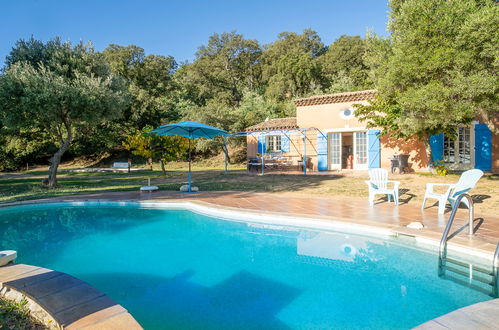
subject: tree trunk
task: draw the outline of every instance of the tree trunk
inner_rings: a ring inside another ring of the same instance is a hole
[[[230,163],[230,159],[228,149],[228,147],[226,143],[224,143],[222,147],[226,158],[227,159],[227,163]]]
[[[67,130],[66,139],[62,143],[58,151],[49,159],[50,165],[49,170],[49,174],[48,178],[46,182],[46,187],[53,188],[57,186],[57,172],[61,159],[63,155],[69,148],[73,138],[70,125],[65,122],[64,124]]]
[[[164,175],[166,176],[166,171],[164,162],[161,158],[160,162],[161,168]]]
[[[485,110],[481,109],[478,110],[480,116],[484,123],[485,123],[492,133],[492,134],[499,135],[499,125],[496,124],[496,122],[499,123],[499,115],[496,115],[495,118],[490,116],[489,115]]]

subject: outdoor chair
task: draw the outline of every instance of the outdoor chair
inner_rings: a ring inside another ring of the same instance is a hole
[[[438,214],[444,214],[446,206],[447,200],[450,204],[452,208],[453,207],[458,197],[462,194],[469,192],[476,184],[483,175],[483,171],[477,169],[474,169],[463,172],[459,180],[456,184],[431,183],[427,183],[426,190],[422,206],[422,209],[424,209],[426,202],[427,198],[438,199]],[[447,188],[445,193],[435,193],[433,188],[437,186],[446,186]],[[469,204],[467,199],[462,199],[462,201],[469,209]]]
[[[364,182],[369,186],[369,202],[372,207],[374,204],[375,195],[381,194],[383,195],[387,195],[388,201],[390,202],[392,196],[394,199],[395,205],[398,205],[398,189],[400,182],[388,180],[388,171],[384,169],[379,168],[369,170],[369,176],[370,180]]]

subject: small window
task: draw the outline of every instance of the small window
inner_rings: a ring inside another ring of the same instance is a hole
[[[354,115],[354,110],[350,108],[346,109],[345,109],[340,112],[340,117],[343,119],[351,119]]]
[[[266,136],[266,152],[270,153],[275,152],[281,152],[281,136],[279,135],[270,135]]]

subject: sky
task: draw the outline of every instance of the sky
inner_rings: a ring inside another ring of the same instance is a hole
[[[264,44],[274,41],[280,32],[287,31],[301,33],[306,27],[317,31],[324,43],[328,45],[341,35],[365,35],[367,30],[373,30],[376,34],[387,35],[386,26],[388,9],[386,0],[255,0],[249,1],[227,0],[207,1],[114,0],[0,0],[0,63],[2,64],[17,40],[32,37],[46,41],[56,36],[74,42],[91,41],[99,52],[112,43],[122,45],[134,44],[145,49],[146,54],[169,55],[173,56],[177,62],[193,61],[198,47],[206,44],[210,35],[234,30],[250,39],[255,39]]]

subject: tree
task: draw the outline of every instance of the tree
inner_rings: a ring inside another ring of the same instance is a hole
[[[296,107],[290,102],[275,102],[255,92],[246,92],[243,97],[240,106],[234,110],[234,121],[228,129],[229,131],[238,132],[244,131],[248,127],[254,125],[263,121],[267,118],[271,119],[285,117],[295,116]]]
[[[160,124],[164,121],[170,121],[179,119],[180,114],[175,106],[177,86],[173,78],[177,65],[172,56],[145,55],[144,49],[134,45],[126,46],[111,44],[103,51],[103,53],[112,70],[113,74],[123,77],[126,81],[128,86],[128,90],[132,100],[128,107],[124,110],[124,121],[131,132],[149,125],[156,126]]]
[[[282,101],[305,95],[322,89],[322,81],[320,65],[318,58],[327,50],[316,32],[307,28],[300,34],[289,32],[280,33],[277,41],[266,46],[263,54],[262,63],[263,79],[266,85],[265,95],[274,100]]]
[[[366,50],[366,45],[364,40],[359,36],[349,36],[343,35],[336,40],[329,46],[327,50],[320,58],[321,67],[327,86],[336,85],[339,78],[347,84],[349,91],[357,89],[363,89],[372,87],[372,83],[368,80],[368,68],[365,62],[364,57]]]
[[[163,172],[166,176],[165,162],[172,161],[181,158],[185,158],[186,153],[188,146],[188,139],[180,136],[161,136],[155,133],[149,133],[153,128],[149,126],[141,130],[136,131],[135,134],[130,135],[123,144],[126,149],[131,151],[134,154],[152,160],[159,160]],[[151,170],[152,168],[152,162],[151,165]]]
[[[119,118],[123,107],[127,101],[126,94],[121,80],[112,75],[102,56],[95,53],[91,45],[80,43],[74,46],[57,38],[46,43],[32,39],[28,41],[20,40],[7,59],[7,66],[0,80],[0,120],[6,128],[19,130],[30,129],[38,129],[49,135],[59,146],[50,159],[49,175],[46,183],[50,188],[57,185],[57,170],[63,155],[70,147],[75,137],[84,128]]]
[[[210,37],[207,45],[200,46],[197,52],[195,61],[191,64],[184,65],[178,72],[178,79],[199,106],[204,106],[212,99],[221,104],[234,107],[239,105],[245,90],[259,90],[261,83],[261,74],[259,65],[261,54],[261,48],[256,40],[247,39],[234,31],[229,33],[215,34]]]
[[[445,132],[450,134],[458,124],[468,124],[479,115],[490,119],[491,115],[498,113],[498,91],[497,60],[499,39],[497,29],[499,16],[494,1],[478,0],[392,0],[390,4],[391,10],[389,24],[391,39],[387,40],[372,35],[368,37],[368,54],[365,61],[372,67],[378,93],[376,100],[369,105],[359,107],[356,113],[360,118],[367,121],[369,126],[378,126],[383,128],[385,133],[398,137],[409,138],[416,135],[426,144],[429,153],[429,135]]]
[[[499,115],[499,82],[498,78],[499,60],[499,14],[499,8],[496,1],[478,1],[476,6],[460,27],[455,46],[459,52],[456,61],[456,72],[454,80],[455,87],[461,96],[463,101],[469,104],[476,116],[482,119],[495,134],[499,134],[499,127],[494,121]]]

